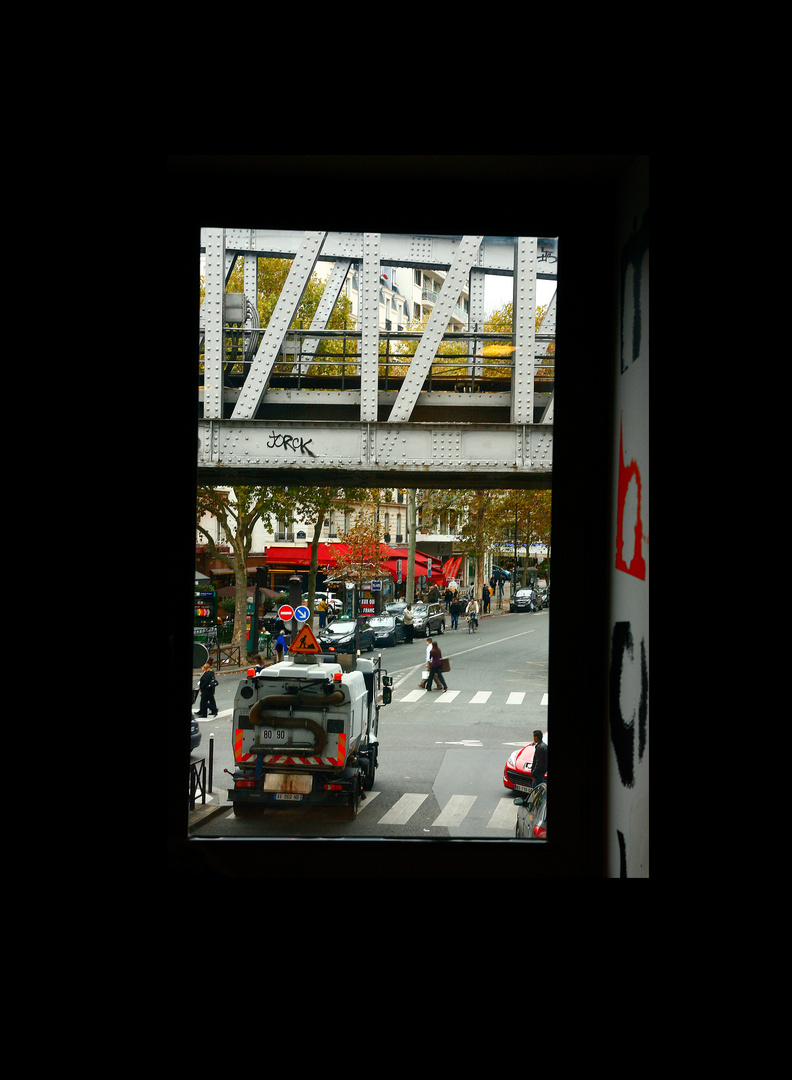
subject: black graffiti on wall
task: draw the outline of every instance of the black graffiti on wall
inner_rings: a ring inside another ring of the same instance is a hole
[[[313,440],[310,439],[306,441],[303,437],[299,437],[295,435],[277,433],[272,431],[267,444],[267,448],[272,448],[281,447],[295,452],[306,453],[312,457],[317,456],[308,448]]]
[[[630,325],[631,345],[629,363],[633,363],[639,358],[641,346],[642,322],[642,301],[643,273],[645,262],[649,249],[649,213],[648,208],[639,227],[634,232],[627,244],[621,250],[621,278],[620,287],[621,321],[620,363],[622,375],[628,368],[628,360],[625,356],[625,326]],[[632,285],[632,321],[628,324],[628,313],[625,308],[628,282]]]
[[[630,622],[616,622],[612,629],[609,692],[609,711],[610,733],[621,781],[625,787],[631,788],[635,785],[636,737],[636,712],[634,699],[627,706],[630,715],[625,716],[625,705],[628,695],[624,691],[625,655],[634,663],[634,644]],[[640,645],[640,688],[637,710],[638,734],[637,759],[641,760],[646,750],[649,682],[645,642],[642,638]]]

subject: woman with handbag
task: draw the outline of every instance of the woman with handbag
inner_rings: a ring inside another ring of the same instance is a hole
[[[426,687],[427,691],[431,691],[433,678],[436,678],[443,687],[443,692],[447,692],[448,689],[442,672],[443,662],[441,650],[435,641],[430,653],[430,672]]]

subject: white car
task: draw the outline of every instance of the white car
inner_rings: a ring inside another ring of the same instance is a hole
[[[331,593],[315,591],[315,605],[318,605],[319,599],[324,599],[328,604],[329,609],[331,609],[336,616],[343,611],[343,602]],[[304,593],[302,597],[303,603],[307,605],[308,599],[308,593]]]

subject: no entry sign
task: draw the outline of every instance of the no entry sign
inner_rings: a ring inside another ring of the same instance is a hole
[[[288,605],[283,605],[278,610],[278,617],[285,622],[294,619],[294,611],[292,607]]]

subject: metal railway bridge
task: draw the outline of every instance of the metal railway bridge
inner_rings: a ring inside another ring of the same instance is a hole
[[[535,328],[537,279],[557,281],[557,240],[549,238],[318,232],[294,233],[274,230],[206,228],[200,230],[206,288],[200,316],[198,459],[198,483],[322,483],[349,486],[426,486],[468,488],[549,488],[552,474],[554,376],[555,292],[538,333]],[[444,281],[422,332],[380,329],[381,273],[391,266],[444,272]],[[513,323],[511,333],[484,333],[484,285],[487,274],[508,277],[513,281]],[[267,327],[260,327],[256,309],[258,257],[292,259],[288,275]],[[292,328],[300,303],[318,262],[333,264],[311,326]],[[328,331],[328,321],[351,270],[358,283],[359,311],[354,328]],[[467,328],[449,332],[449,323],[463,291],[469,295]],[[225,292],[237,259],[243,262],[243,293]],[[323,352],[320,344],[337,338],[336,351]],[[441,348],[453,341],[453,355]]]

